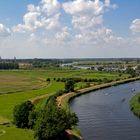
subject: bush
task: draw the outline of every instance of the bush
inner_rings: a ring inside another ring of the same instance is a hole
[[[27,101],[19,105],[17,105],[15,106],[13,114],[14,118],[14,121],[13,121],[15,125],[19,128],[29,128],[29,115],[32,110],[33,110],[34,106],[31,102],[32,101]]]
[[[75,84],[73,80],[67,80],[65,83],[65,91],[68,92],[73,92],[74,90],[74,88]]]
[[[34,126],[37,119],[37,114],[38,112],[33,110],[33,111],[29,113],[29,118],[28,116],[29,121],[28,124],[31,129],[33,129]]]
[[[50,103],[44,108],[44,109],[40,111],[39,115],[36,122],[34,132],[35,130],[35,137],[39,140],[61,140],[65,138],[66,137],[65,132],[66,129],[70,129],[72,126],[77,124],[78,120],[78,119],[74,113],[65,113],[67,112],[59,108],[55,105],[55,101]]]
[[[46,81],[50,82],[51,81],[50,78],[47,78]]]
[[[56,81],[59,82],[60,82],[61,79],[59,78],[58,77]]]
[[[140,103],[140,95],[138,98],[138,103]]]

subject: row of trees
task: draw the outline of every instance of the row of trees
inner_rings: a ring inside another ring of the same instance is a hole
[[[104,82],[102,83],[111,82],[114,80],[105,78],[102,79],[92,78],[58,78],[56,79],[57,78],[53,79],[56,80],[58,82],[65,82],[69,80],[71,80],[75,82],[75,83],[80,82],[94,82],[101,83]]]
[[[18,63],[14,62],[0,62],[0,69],[19,69],[19,67]]]
[[[57,107],[54,96],[52,97],[44,108],[39,110],[36,110],[33,104],[29,101],[27,101],[19,105],[15,106],[14,111],[14,124],[19,128],[29,128],[34,130],[34,136],[39,140],[63,140],[67,139],[66,131],[64,130],[69,129],[73,128],[71,127],[77,124],[78,120],[77,115],[76,117],[75,113],[66,112],[66,111],[61,109]]]

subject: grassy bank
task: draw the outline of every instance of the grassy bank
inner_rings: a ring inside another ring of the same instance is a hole
[[[129,103],[130,107],[130,108],[134,114],[140,118],[140,93],[138,93],[138,94],[132,97]]]

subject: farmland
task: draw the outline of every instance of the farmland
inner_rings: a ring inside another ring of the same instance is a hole
[[[53,95],[56,92],[62,89],[64,89],[64,82],[58,82],[53,79],[62,78],[85,78],[90,79],[88,78],[100,79],[104,79],[104,78],[115,81],[119,78],[122,79],[129,77],[129,75],[127,74],[122,74],[120,77],[119,73],[113,73],[97,72],[90,70],[82,70],[62,69],[49,69],[45,70],[39,69],[35,69],[33,70],[22,70],[0,71],[0,124],[4,123],[5,122],[11,122],[13,118],[13,109],[15,105],[19,104],[24,101],[28,100],[32,100],[34,99],[42,96],[42,97],[46,98]],[[1,140],[5,140],[11,139],[15,140],[16,138],[18,139],[22,139],[21,136],[25,139],[23,140],[33,139],[32,134],[33,132],[29,130],[24,130],[16,128],[13,125],[8,127],[3,125],[0,125],[0,130],[4,130],[7,132],[1,136]],[[76,89],[78,89],[86,84],[85,82],[81,82],[77,84],[76,85]],[[44,99],[41,99],[38,105],[40,108],[42,101],[43,103]],[[50,78],[50,81],[46,81],[47,78]],[[13,135],[12,136],[12,132],[17,133]],[[90,83],[94,85],[94,82]]]

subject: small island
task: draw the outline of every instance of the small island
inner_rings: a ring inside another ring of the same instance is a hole
[[[130,103],[129,101],[130,108],[133,113],[140,118],[140,93],[137,94],[131,98]]]

